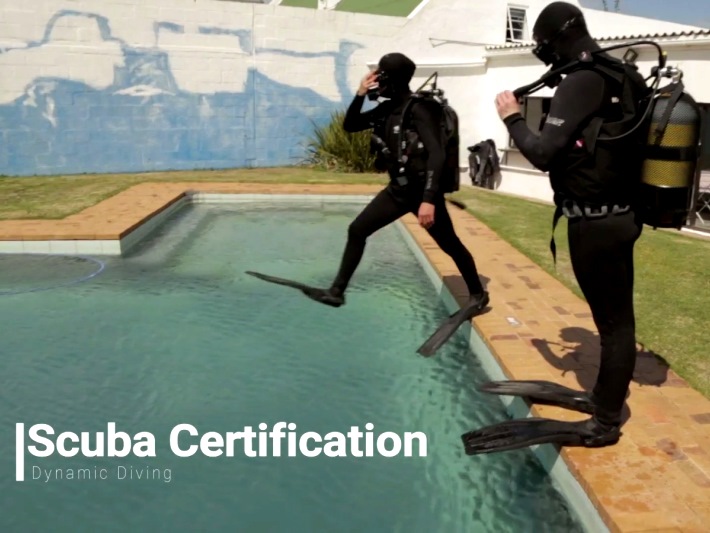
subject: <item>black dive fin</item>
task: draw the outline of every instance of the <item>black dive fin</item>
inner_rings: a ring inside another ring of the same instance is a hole
[[[575,390],[550,381],[536,380],[522,380],[518,381],[492,381],[479,386],[479,390],[493,394],[522,397],[533,403],[562,407],[589,414],[594,414],[595,408],[593,401],[587,392]]]
[[[339,307],[344,304],[344,297],[334,295],[326,289],[312,287],[299,282],[251,271],[246,271],[246,273],[264,281],[293,288],[297,289],[310,298],[321,303],[334,307]]]
[[[483,311],[490,301],[488,292],[484,292],[483,295],[471,298],[467,304],[457,312],[444,321],[425,343],[420,346],[417,352],[426,357],[432,356],[440,347],[444,345],[463,323]]]
[[[514,450],[540,444],[556,444],[560,446],[571,446],[593,448],[606,446],[615,444],[619,440],[621,433],[617,427],[603,428],[592,419],[583,421],[569,422],[540,418],[529,418],[503,422],[461,435],[466,455],[473,455]]]
[[[448,197],[447,196],[446,201],[447,201],[453,205],[459,208],[459,209],[466,210],[467,208],[466,204],[458,200]]]
[[[256,272],[250,271],[246,271],[246,273],[264,281],[293,288],[300,290],[307,290],[313,288],[309,286],[302,283]]]

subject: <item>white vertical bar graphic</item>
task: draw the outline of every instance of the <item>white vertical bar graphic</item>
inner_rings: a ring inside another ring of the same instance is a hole
[[[24,423],[17,423],[16,426],[16,481],[24,481]]]

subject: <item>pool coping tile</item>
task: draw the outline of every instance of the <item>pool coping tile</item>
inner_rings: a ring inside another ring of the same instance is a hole
[[[710,520],[710,401],[650,355],[640,353],[627,404],[631,414],[618,445],[601,449],[565,448],[548,456],[554,463],[562,462],[584,490],[610,532],[680,531],[685,532],[708,531]],[[590,388],[598,367],[598,337],[586,303],[468,212],[449,204],[448,208],[455,227],[465,246],[471,250],[491,296],[490,311],[469,322],[501,369],[488,368],[493,379],[547,379],[576,388]],[[218,183],[140,183],[80,212],[59,220],[0,220],[0,253],[76,253],[121,255],[160,224],[160,220],[186,203],[271,200],[275,195],[321,203],[365,201],[383,188],[378,185]],[[467,295],[453,261],[441,251],[412,214],[402,218],[399,224],[417,246],[448,293],[449,306],[462,305]],[[572,420],[580,414],[549,406],[530,406],[530,415]],[[522,405],[528,415],[528,407],[518,399],[516,417]],[[500,397],[509,406],[510,398]]]

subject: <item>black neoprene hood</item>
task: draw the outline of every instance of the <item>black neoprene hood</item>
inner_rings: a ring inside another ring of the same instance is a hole
[[[399,53],[390,53],[383,56],[380,60],[378,66],[379,70],[384,71],[389,79],[399,85],[405,85],[410,82],[416,70],[416,66],[413,61],[403,54]]]
[[[582,11],[575,5],[565,2],[553,2],[545,7],[541,12],[533,28],[533,39],[537,42],[548,41],[554,39],[566,23],[575,18],[586,28]]]

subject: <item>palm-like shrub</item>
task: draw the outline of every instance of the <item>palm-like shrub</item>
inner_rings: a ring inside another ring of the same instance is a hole
[[[344,111],[336,111],[331,114],[330,122],[322,126],[316,126],[313,135],[307,144],[308,156],[308,162],[320,168],[332,171],[347,172],[377,172],[374,165],[376,156],[370,152],[370,146],[371,130],[366,130],[361,132],[351,133],[346,132],[343,127]]]

